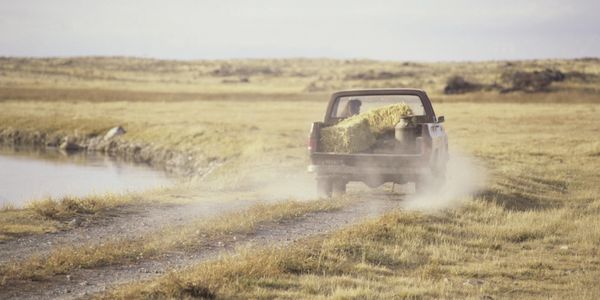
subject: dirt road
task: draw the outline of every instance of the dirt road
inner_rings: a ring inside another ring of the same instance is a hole
[[[88,269],[80,269],[64,275],[57,275],[42,281],[17,281],[0,288],[0,299],[24,299],[57,298],[64,299],[87,298],[94,294],[121,284],[152,278],[174,269],[180,269],[227,254],[239,247],[264,247],[281,246],[302,238],[326,233],[371,218],[379,216],[391,210],[400,208],[402,196],[375,192],[338,210],[329,212],[311,213],[296,220],[263,225],[253,234],[238,236],[228,236],[212,244],[184,251],[164,253],[158,257],[126,265],[119,265]],[[155,225],[139,226],[140,223],[149,224],[159,221],[155,218],[162,218],[159,224],[172,221],[181,223],[200,218],[207,217],[249,206],[253,201],[240,201],[222,203],[212,202],[194,204],[193,210],[187,205],[161,210],[160,214],[152,210],[124,217],[118,217],[104,226],[85,227],[53,236],[45,235],[24,240],[12,242],[1,245],[2,259],[6,260],[18,258],[24,258],[33,253],[50,251],[55,245],[63,243],[84,243],[94,238],[95,233],[107,237],[118,232],[123,233],[129,230],[129,235],[135,236],[156,230]]]
[[[76,246],[81,245],[92,245],[96,243],[106,242],[117,238],[122,239],[136,238],[148,233],[157,231],[166,226],[179,226],[195,220],[212,217],[232,211],[244,209],[258,201],[254,199],[238,199],[234,200],[218,198],[207,199],[203,198],[196,198],[193,204],[176,204],[153,206],[134,206],[120,209],[108,215],[103,215],[101,219],[83,220],[81,224],[70,230],[44,234],[27,236],[11,240],[0,242],[0,264],[23,259],[32,255],[45,255],[57,246],[66,245]]]

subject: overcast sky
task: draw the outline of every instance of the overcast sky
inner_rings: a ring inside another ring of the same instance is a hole
[[[299,57],[368,58],[378,59],[436,61],[451,60],[480,60],[583,57],[588,56],[600,56],[600,1],[551,1],[528,0],[488,1],[408,1],[302,0],[296,1],[274,0],[176,0],[172,1],[42,0],[0,0],[0,56],[61,56],[116,55],[179,59]]]

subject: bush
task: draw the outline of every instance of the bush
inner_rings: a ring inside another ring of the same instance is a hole
[[[502,76],[503,81],[509,84],[510,87],[502,90],[502,92],[520,91],[531,92],[538,92],[547,91],[552,82],[565,80],[566,75],[559,70],[553,69],[546,69],[541,71],[525,72],[526,71],[504,72]]]
[[[444,89],[444,94],[460,94],[477,91],[481,90],[484,87],[480,84],[470,82],[466,80],[461,76],[456,75],[449,78],[446,85]]]

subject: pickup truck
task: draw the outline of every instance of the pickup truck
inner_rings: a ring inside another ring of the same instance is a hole
[[[431,103],[426,93],[418,89],[368,89],[335,92],[330,98],[323,122],[314,122],[311,127],[308,142],[308,148],[310,159],[309,172],[316,174],[318,194],[323,197],[330,197],[334,194],[345,194],[347,182],[361,181],[373,189],[387,182],[402,184],[413,182],[417,192],[439,188],[445,182],[446,165],[448,158],[448,139],[442,124],[444,120],[443,116],[436,117]],[[341,153],[321,151],[320,132],[322,128],[334,125],[348,116],[348,105],[356,103],[360,104],[358,113],[385,106],[400,103],[408,104],[412,111],[410,126],[397,126],[387,137],[380,140],[368,150],[358,153]]]

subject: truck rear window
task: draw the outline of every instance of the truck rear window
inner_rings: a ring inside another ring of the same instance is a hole
[[[339,97],[334,105],[331,118],[345,118],[360,113],[366,112],[373,109],[394,104],[404,103],[410,106],[415,116],[424,116],[426,113],[422,101],[419,96],[415,95],[367,95],[363,96],[349,96]]]

